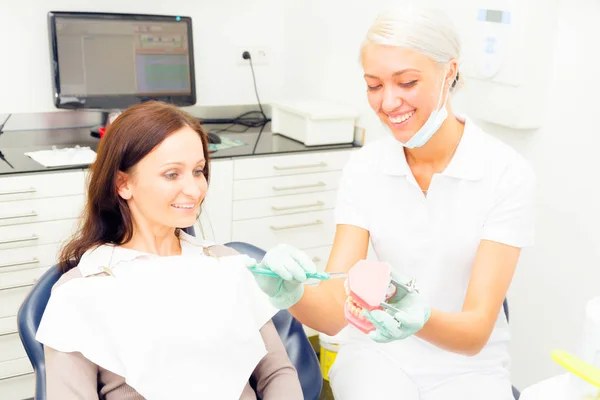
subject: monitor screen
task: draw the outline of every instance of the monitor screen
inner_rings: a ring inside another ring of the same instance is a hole
[[[145,101],[155,99],[182,106],[193,105],[196,101],[191,17],[95,13],[49,12],[49,22],[54,90],[54,102],[57,108],[120,109]]]

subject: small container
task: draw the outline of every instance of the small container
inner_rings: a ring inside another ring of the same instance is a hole
[[[354,139],[355,122],[358,117],[358,113],[348,106],[320,100],[296,100],[292,101],[278,102],[271,103],[272,111],[271,124],[272,132],[301,142],[307,146],[311,146],[352,143]]]
[[[320,350],[319,359],[322,375],[325,380],[329,381],[329,371],[336,359],[339,350],[344,341],[343,337],[341,333],[335,336],[329,336],[323,333],[319,333],[319,342]]]

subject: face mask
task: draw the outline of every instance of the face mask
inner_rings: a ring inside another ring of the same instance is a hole
[[[448,116],[446,106],[447,94],[444,98],[443,105],[440,110],[440,104],[442,101],[445,79],[445,72],[437,106],[435,110],[434,109],[425,123],[406,143],[402,143],[403,146],[410,149],[423,146],[439,129]],[[392,134],[390,127],[382,121],[385,128]]]

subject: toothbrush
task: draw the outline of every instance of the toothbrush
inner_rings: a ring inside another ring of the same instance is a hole
[[[345,279],[348,277],[348,273],[340,272],[319,272],[315,273],[306,273],[307,278],[312,279],[324,280],[335,279]],[[399,282],[393,279],[391,279],[390,283],[397,287],[404,289],[407,293],[419,292],[415,284],[415,279],[411,280],[407,283]],[[258,266],[254,266],[249,268],[249,269],[253,274],[271,276],[275,277],[279,277],[279,275],[270,269]]]
[[[327,273],[329,272],[317,272],[315,273],[306,273],[307,278],[312,279],[326,280],[331,279],[338,279],[343,278],[341,279],[347,278],[348,274],[347,273],[337,272]],[[279,277],[279,275],[270,269],[256,266],[255,266],[248,268],[253,274],[270,276]]]

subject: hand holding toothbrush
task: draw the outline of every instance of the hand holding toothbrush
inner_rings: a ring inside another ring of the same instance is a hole
[[[261,262],[254,266],[250,266],[250,270],[254,275],[256,281],[261,290],[267,294],[273,306],[279,309],[286,309],[297,303],[301,298],[304,292],[304,283],[307,279],[318,275],[316,266],[308,256],[303,252],[289,245],[281,244],[268,251]]]

